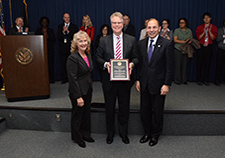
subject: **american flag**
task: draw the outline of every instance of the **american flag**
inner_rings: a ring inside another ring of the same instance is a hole
[[[3,11],[2,0],[0,0],[0,36],[5,36],[6,35],[5,31],[5,27],[3,17],[4,16]],[[0,50],[0,72],[2,69],[2,63],[1,52],[1,48]]]

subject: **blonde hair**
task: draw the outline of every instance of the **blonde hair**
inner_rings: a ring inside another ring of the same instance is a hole
[[[89,15],[88,16],[87,14],[83,16],[83,18],[86,17],[89,21],[88,26],[92,27],[93,26]],[[82,26],[85,26],[83,20],[82,18]]]
[[[86,52],[90,53],[90,48],[91,40],[87,33],[83,31],[78,31],[80,32],[75,33],[73,37],[73,40],[71,42],[71,50],[70,51],[71,53],[78,52],[78,49],[77,44],[79,40],[79,39],[84,38],[88,39],[87,40],[88,45],[86,51]]]
[[[120,18],[122,21],[123,23],[124,19],[123,21],[123,15],[119,12],[115,12],[110,16],[110,20],[112,23],[112,18],[116,16]]]

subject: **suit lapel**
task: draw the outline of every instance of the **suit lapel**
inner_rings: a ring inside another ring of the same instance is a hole
[[[142,45],[143,51],[142,49],[143,54],[143,58],[142,58],[144,63],[145,63],[147,67],[148,63],[148,51],[147,53],[148,47],[148,38],[145,38],[143,41],[143,47]]]
[[[127,43],[126,45],[127,39],[126,37],[123,32],[123,44],[122,42],[123,46],[123,59],[125,59],[127,50]]]
[[[113,34],[110,34],[112,35],[108,35],[111,36],[109,38],[108,47],[109,45],[109,50],[113,50],[110,52],[110,59],[114,59],[114,51],[113,38]]]

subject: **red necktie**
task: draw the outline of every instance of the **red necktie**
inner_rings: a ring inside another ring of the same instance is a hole
[[[121,40],[119,36],[117,37],[116,50],[116,59],[121,59],[122,58],[121,45]]]

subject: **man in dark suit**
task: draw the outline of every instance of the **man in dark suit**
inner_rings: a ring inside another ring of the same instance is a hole
[[[107,137],[106,141],[108,145],[113,142],[113,138],[115,133],[115,122],[114,124],[115,116],[115,108],[116,98],[118,98],[119,110],[118,114],[119,126],[119,133],[124,143],[127,144],[129,143],[128,132],[128,124],[130,101],[130,90],[134,82],[131,75],[131,81],[110,81],[110,67],[111,69],[110,59],[129,59],[129,73],[131,74],[133,68],[137,65],[139,60],[137,56],[137,51],[135,38],[126,34],[122,34],[123,22],[123,16],[120,12],[115,12],[110,16],[111,23],[111,27],[113,31],[113,34],[100,39],[99,45],[96,56],[96,61],[100,67],[102,71],[101,76],[102,74],[102,85],[104,94],[106,115]]]
[[[166,95],[169,91],[169,87],[171,86],[171,82],[173,78],[173,47],[172,42],[159,36],[159,33],[161,29],[158,20],[154,19],[150,19],[147,26],[146,30],[149,37],[139,41],[138,45],[138,49],[140,57],[140,61],[138,67],[138,79],[136,83],[136,87],[139,92],[141,92],[141,107],[140,111],[141,115],[141,119],[145,133],[143,137],[140,139],[140,143],[144,143],[150,140],[149,145],[152,146],[156,145],[159,137],[162,131],[163,125],[163,114],[165,98]]]
[[[134,25],[130,24],[130,20],[129,16],[125,14],[123,17],[124,21],[123,33],[124,32],[126,34],[136,37],[136,30]]]
[[[16,26],[14,26],[14,27],[9,29],[8,31],[8,35],[19,35],[29,31],[28,27],[24,27],[24,22],[22,17],[17,17],[15,21]]]
[[[66,69],[66,63],[67,59],[70,54],[70,49],[71,41],[73,40],[73,36],[77,31],[78,30],[77,25],[74,24],[70,22],[70,17],[69,13],[64,13],[63,18],[64,23],[58,25],[58,30],[57,37],[59,41],[59,52],[61,60],[62,72],[62,80],[61,84],[68,82],[67,74]]]

